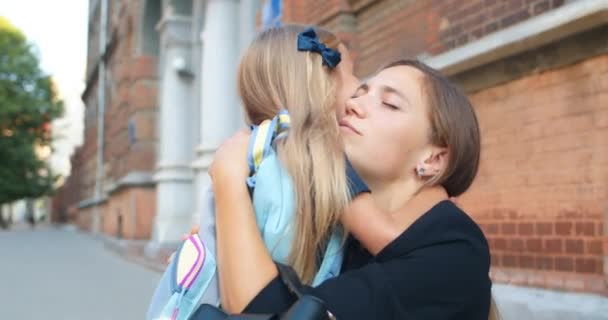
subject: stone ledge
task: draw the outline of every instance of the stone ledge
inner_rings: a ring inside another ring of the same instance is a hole
[[[590,294],[561,292],[543,289],[519,287],[514,285],[498,284],[493,284],[493,295],[496,301],[500,313],[503,319],[524,319],[547,320],[608,320],[608,297]]]
[[[585,274],[570,272],[531,270],[493,267],[490,272],[492,280],[496,283],[507,284],[525,287],[539,288],[576,293],[598,294],[608,297],[608,288],[602,274]]]
[[[148,251],[149,244],[149,240],[134,240],[118,239],[105,235],[101,236],[105,248],[110,251],[115,253],[121,257],[152,270],[163,273],[167,265],[167,260],[172,253],[177,249],[177,245],[160,247],[153,252]]]
[[[80,209],[84,209],[98,205],[105,203],[107,201],[107,197],[102,197],[100,198],[91,198],[80,201],[77,205],[77,208]]]
[[[601,40],[608,37],[608,24],[563,38],[558,41],[514,55],[509,57],[467,70],[451,76],[451,80],[457,83],[466,93],[472,93],[529,76],[539,74],[548,70],[553,70],[603,55],[608,54],[608,42]]]
[[[561,7],[484,37],[478,40],[435,56],[421,56],[420,59],[434,68],[441,70],[445,75],[452,75],[532,49],[539,47],[576,33],[604,24],[608,21],[608,1],[580,0],[571,2]]]
[[[153,179],[153,175],[148,172],[142,171],[134,171],[129,173],[120,179],[115,184],[111,185],[106,188],[106,193],[111,195],[125,188],[140,187],[152,187],[155,185],[155,181]]]

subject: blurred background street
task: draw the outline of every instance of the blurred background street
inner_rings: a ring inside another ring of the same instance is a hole
[[[0,319],[22,320],[20,319],[94,320],[143,319],[151,295],[160,277],[160,273],[152,271],[122,258],[113,252],[105,249],[101,240],[68,227],[60,228],[42,225],[32,229],[26,224],[14,226],[10,231],[0,232]]]

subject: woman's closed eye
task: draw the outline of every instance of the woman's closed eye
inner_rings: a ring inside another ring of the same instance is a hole
[[[349,98],[353,99],[357,98],[364,94],[363,90],[359,89]]]
[[[383,100],[382,104],[387,107],[393,110],[399,110],[400,108],[396,105],[391,103],[385,102]]]
[[[358,87],[356,91],[355,91],[351,97],[353,99],[358,97],[364,94],[368,91],[369,88],[368,88],[367,84],[362,84],[362,85]]]

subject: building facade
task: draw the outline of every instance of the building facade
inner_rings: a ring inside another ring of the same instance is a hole
[[[494,282],[608,295],[608,68],[608,1],[599,0],[377,0],[277,1],[237,0],[159,0],[115,1],[91,0],[88,81],[83,97],[86,104],[85,143],[74,157],[73,172],[66,189],[72,202],[65,206],[82,228],[129,239],[150,239],[147,251],[175,243],[199,215],[199,201],[209,182],[207,170],[213,153],[221,141],[243,124],[234,80],[238,57],[261,26],[282,23],[318,24],[334,31],[351,49],[356,60],[356,74],[362,78],[372,75],[381,65],[400,58],[417,58],[444,72],[467,92],[476,109],[482,132],[482,156],[480,172],[471,190],[458,200],[484,230],[492,249],[492,275]]]

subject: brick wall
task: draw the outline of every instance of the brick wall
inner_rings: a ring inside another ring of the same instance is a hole
[[[103,185],[104,189],[134,171],[146,171],[152,173],[155,167],[157,108],[157,73],[158,57],[142,50],[144,40],[149,38],[142,36],[144,4],[143,0],[134,1],[119,0],[110,2],[108,10],[109,23],[107,30],[109,49],[106,61],[104,139],[104,168]],[[93,206],[78,210],[78,203],[84,200],[91,200],[95,195],[95,181],[97,169],[98,137],[98,74],[99,10],[94,9],[89,24],[89,45],[87,73],[87,87],[83,95],[85,103],[85,132],[83,146],[77,150],[72,160],[72,174],[54,201],[54,206],[60,210],[76,216],[72,218],[85,230],[90,230],[93,212],[101,212],[101,229],[116,235],[117,212],[121,212],[126,217],[134,217],[125,221],[125,226],[130,229],[123,234],[124,237],[141,239],[149,236],[154,215],[155,191],[148,186],[131,186],[109,195],[107,201],[97,207]],[[68,196],[76,187],[80,191]],[[146,25],[145,28],[154,28],[154,25]],[[156,34],[156,30],[149,30]]]
[[[104,150],[104,186],[115,182],[132,171],[153,171],[155,162],[157,91],[157,71],[158,57],[142,54],[140,49],[143,36],[139,35],[142,23],[141,13],[143,4],[139,1],[118,1],[112,3],[108,8],[109,21],[108,30],[111,46],[107,61],[107,71],[105,87],[106,92]],[[97,80],[94,67],[98,54],[90,51],[88,70],[89,84],[84,96],[86,106],[84,144],[77,162],[73,164],[74,170],[80,172],[79,179],[84,190],[81,200],[93,197],[96,167],[97,141]],[[96,14],[89,23],[92,28],[89,33],[89,49],[96,49],[99,35],[98,19],[99,10],[95,10]],[[129,133],[130,125],[133,132],[133,138]]]
[[[114,45],[108,63],[108,96],[106,116],[106,151],[104,155],[104,160],[108,168],[108,179],[116,181],[132,171],[150,171],[154,170],[155,160],[156,120],[157,92],[157,71],[158,57],[139,54],[135,41],[138,37],[136,33],[142,31],[137,28],[139,19],[138,14],[142,9],[134,2],[124,2],[122,6],[114,6],[115,12],[111,12],[112,20],[114,24],[110,27],[111,33],[115,35]],[[130,125],[133,132],[130,138],[129,129]]]
[[[153,219],[150,218],[155,215],[156,209],[155,192],[155,188],[141,188],[133,189],[126,188],[115,193],[109,202],[103,216],[102,224],[103,232],[109,235],[120,238],[144,240],[150,238],[151,234]]]
[[[489,240],[492,250],[492,262],[497,280],[539,286],[598,292],[607,292],[604,280],[604,252],[603,248],[605,213],[608,209],[608,150],[604,146],[608,131],[608,54],[576,64],[530,76],[470,95],[476,108],[482,132],[482,157],[479,175],[470,192],[460,200],[482,227]],[[584,277],[571,277],[572,273]]]
[[[607,295],[608,267],[608,185],[608,148],[603,147],[608,136],[608,55],[604,55],[534,73],[527,73],[496,86],[472,93],[470,97],[476,107],[482,131],[482,161],[479,174],[472,188],[459,201],[480,225],[489,239],[492,253],[492,276],[495,281],[550,288],[603,293]],[[388,0],[310,1],[284,0],[284,23],[320,24],[332,30],[349,43],[356,58],[356,74],[361,77],[370,76],[381,64],[400,58],[439,54],[562,6],[564,0]],[[354,24],[345,17],[353,17]],[[473,73],[468,79],[475,79]]]
[[[284,23],[318,24],[334,30],[344,39],[351,43],[354,54],[357,58],[356,73],[360,76],[367,76],[376,70],[381,64],[406,56],[413,57],[423,54],[438,54],[462,45],[563,5],[564,0],[348,0],[310,1],[284,0]],[[353,17],[356,22],[353,31],[343,33],[343,29],[349,30],[350,20],[344,19],[344,15]]]

